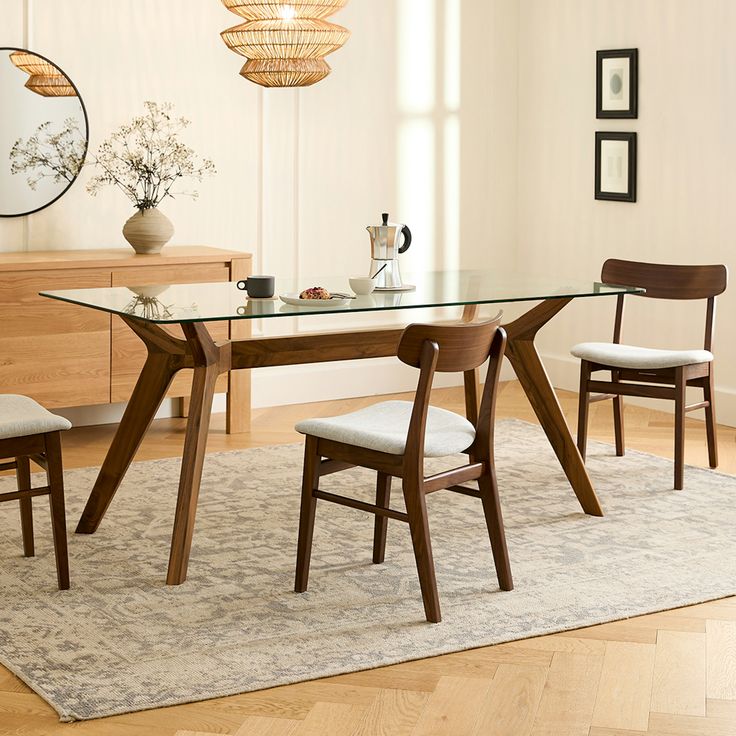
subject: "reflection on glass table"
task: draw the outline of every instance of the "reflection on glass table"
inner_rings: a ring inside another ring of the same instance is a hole
[[[152,311],[149,304],[135,298],[137,293],[126,287],[55,291],[44,292],[45,296],[116,314],[134,316],[158,324],[309,315],[370,312],[477,304],[505,303],[556,298],[583,298],[638,291],[634,288],[610,286],[593,281],[561,283],[546,279],[535,279],[521,275],[501,274],[485,271],[457,271],[412,274],[410,278],[417,286],[416,291],[399,293],[384,292],[315,306],[283,304],[276,295],[273,300],[251,299],[233,283],[190,284],[146,287],[149,293],[154,289],[156,298],[166,306],[165,310]],[[297,282],[277,279],[276,294],[299,293],[307,285],[319,283],[332,292],[345,293],[345,284],[339,279],[302,278]]]

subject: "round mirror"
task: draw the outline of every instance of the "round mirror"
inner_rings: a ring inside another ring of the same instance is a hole
[[[23,49],[0,48],[0,139],[0,217],[12,217],[30,214],[49,206],[66,192],[78,176],[84,163],[88,145],[88,121],[85,107],[74,84],[62,70],[45,57]]]

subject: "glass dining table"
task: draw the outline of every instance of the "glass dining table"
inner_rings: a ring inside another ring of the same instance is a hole
[[[478,270],[416,274],[407,280],[416,285],[414,291],[373,293],[369,296],[335,300],[328,305],[310,306],[283,303],[278,297],[268,300],[252,300],[233,283],[209,283],[128,288],[118,287],[41,292],[43,296],[119,316],[147,347],[147,359],[75,531],[80,534],[93,534],[98,528],[176,374],[183,369],[194,369],[167,578],[168,585],[179,585],[186,580],[216,381],[222,373],[257,368],[396,356],[402,326],[368,327],[355,325],[357,313],[386,313],[431,308],[464,307],[462,321],[476,320],[480,305],[531,302],[529,310],[504,326],[508,335],[506,354],[585,513],[602,517],[601,506],[534,343],[537,332],[574,299],[642,293],[643,289],[597,283],[538,279]],[[319,314],[339,315],[340,329],[273,337],[268,336],[214,341],[207,326],[213,322],[296,317],[309,319]],[[478,406],[478,376],[465,376],[466,411],[471,419]],[[330,290],[330,280],[299,279],[299,284],[276,280],[277,295],[298,294],[300,288],[322,282]],[[166,326],[180,325],[184,338],[173,335]]]

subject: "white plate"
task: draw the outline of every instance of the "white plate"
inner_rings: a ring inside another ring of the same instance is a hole
[[[287,304],[295,306],[343,306],[349,303],[351,299],[343,298],[335,298],[327,300],[321,299],[303,299],[296,293],[279,295],[280,300]]]

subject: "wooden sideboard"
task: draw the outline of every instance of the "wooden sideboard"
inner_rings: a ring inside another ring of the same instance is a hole
[[[86,406],[128,401],[145,358],[145,347],[118,317],[40,297],[37,293],[46,290],[183,283],[236,281],[247,277],[251,271],[251,258],[249,254],[204,247],[183,247],[169,246],[159,255],[142,256],[125,249],[8,253],[0,254],[0,393],[20,393],[32,397],[48,408]],[[217,391],[228,395],[228,433],[248,431],[250,424],[250,375],[246,370],[221,376]],[[212,323],[209,328],[216,339],[250,337],[250,326],[247,321]],[[181,371],[172,384],[168,397],[188,397],[191,389],[191,371]],[[180,328],[172,327],[171,332],[181,334]]]

